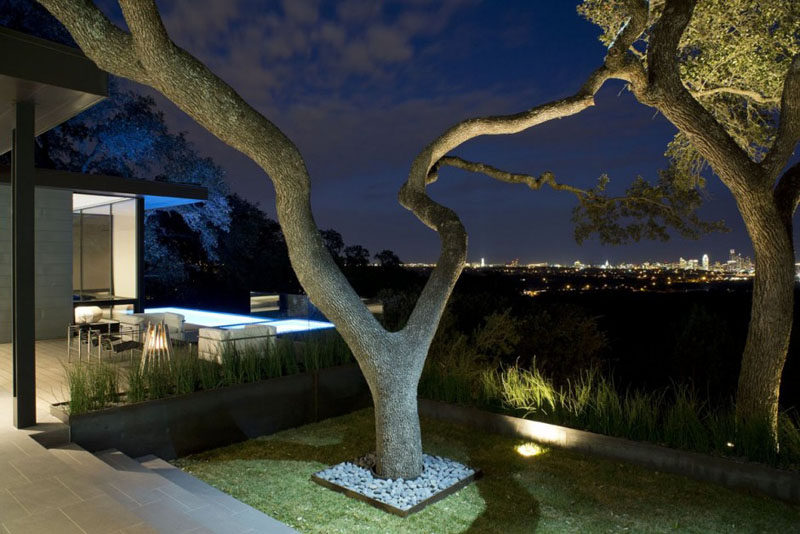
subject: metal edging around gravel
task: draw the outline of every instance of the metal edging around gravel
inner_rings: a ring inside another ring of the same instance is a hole
[[[800,473],[782,470],[751,462],[743,462],[675,449],[644,442],[640,442],[583,431],[561,426],[483,411],[468,407],[419,398],[419,412],[421,416],[457,423],[490,432],[527,439],[551,446],[590,454],[643,466],[660,471],[681,475],[698,480],[712,482],[726,487],[749,490],[794,503],[800,503]]]

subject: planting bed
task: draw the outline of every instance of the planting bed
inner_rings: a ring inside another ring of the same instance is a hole
[[[414,479],[383,479],[374,474],[375,455],[368,455],[353,462],[344,462],[313,474],[312,480],[324,486],[402,517],[415,513],[464,487],[474,480],[480,477],[481,473],[458,462],[437,456],[423,455],[423,474]]]

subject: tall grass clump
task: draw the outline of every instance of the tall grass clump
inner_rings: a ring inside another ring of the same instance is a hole
[[[567,380],[565,387],[559,391],[559,401],[560,413],[565,421],[571,421],[573,425],[582,426],[586,424],[583,419],[588,410],[590,405],[593,400],[593,395],[598,378],[598,374],[596,368],[591,368],[583,371],[576,379]]]
[[[620,391],[611,379],[605,377],[595,370],[585,370],[576,378],[559,387],[535,367],[526,368],[516,365],[467,373],[456,365],[451,370],[428,364],[420,382],[420,395],[442,401],[480,405],[529,418],[603,434],[656,443],[676,448],[720,455],[740,457],[782,467],[800,468],[800,426],[796,412],[781,413],[779,423],[779,450],[772,446],[768,424],[737,426],[735,420],[735,405],[713,406],[699,398],[694,389],[687,385],[678,385],[652,392],[629,389]]]
[[[335,331],[325,331],[315,332],[307,335],[303,343],[303,361],[305,372],[313,372],[325,368],[350,363],[353,359],[351,351],[339,334]]]
[[[665,391],[649,393],[628,390],[625,394],[622,407],[622,413],[625,418],[626,430],[622,435],[631,439],[647,441],[658,441],[661,432],[660,419],[663,408]]]
[[[702,420],[702,415],[705,411],[705,405],[698,401],[696,394],[685,385],[673,387],[674,395],[673,401],[666,409],[663,425],[664,431],[664,441],[671,447],[705,452],[709,452],[709,432]]]
[[[95,402],[91,409],[98,409],[116,402],[118,395],[118,377],[117,368],[112,365],[104,363],[96,363],[87,366],[88,372],[90,398]]]
[[[176,350],[171,364],[171,370],[173,377],[175,388],[175,394],[179,395],[188,394],[198,390],[199,376],[198,378],[200,362],[199,358],[187,349]]]
[[[626,419],[623,413],[623,401],[612,380],[600,379],[597,383],[596,387],[594,391],[593,400],[589,405],[590,409],[587,419],[590,427],[592,431],[614,436],[625,436],[627,428],[626,423]]]
[[[779,442],[780,446],[779,453],[779,462],[782,467],[789,468],[800,469],[800,426],[796,411],[787,412],[781,413],[779,417]]]
[[[292,375],[300,372],[297,358],[297,354],[294,341],[290,338],[278,338],[276,341],[276,345],[275,349],[276,353],[276,358],[280,363],[282,374],[287,375]]]
[[[222,379],[223,383],[227,386],[233,385],[241,383],[241,375],[240,356],[233,343],[227,343],[222,346],[220,356]]]
[[[134,403],[141,402],[147,399],[147,387],[145,377],[139,365],[133,365],[126,370],[127,378],[127,382],[128,386],[126,400],[129,403]]]
[[[90,411],[90,401],[88,373],[84,365],[80,364],[66,366],[65,370],[70,394],[69,407],[70,414],[80,414]]]
[[[278,346],[282,345],[280,339],[270,338],[258,343],[248,343],[241,346],[231,343],[225,345],[221,355],[221,367],[223,384],[229,385],[251,383],[270,378],[278,377],[284,374],[281,350]]]
[[[170,395],[174,392],[175,384],[172,362],[167,361],[157,361],[145,366],[143,373],[144,381],[147,392],[147,398],[150,400],[160,399]]]
[[[118,401],[118,375],[115,367],[105,363],[78,363],[69,365],[65,369],[70,396],[69,407],[70,413],[75,415],[104,408]]]
[[[553,415],[556,410],[556,405],[561,399],[552,382],[547,379],[535,368],[531,370],[526,370],[516,366],[506,368],[500,372],[500,379],[503,404],[515,410],[524,412],[526,417],[534,414]]]

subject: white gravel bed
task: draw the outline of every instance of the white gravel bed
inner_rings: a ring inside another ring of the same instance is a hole
[[[317,477],[325,480],[404,511],[409,509],[475,474],[474,470],[458,462],[445,458],[423,454],[423,474],[415,479],[385,479],[376,477],[371,468],[361,466],[353,462],[344,462],[316,473]],[[366,462],[358,461],[361,465]]]

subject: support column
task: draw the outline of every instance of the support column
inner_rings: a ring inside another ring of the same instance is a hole
[[[16,107],[16,125],[13,136],[11,196],[12,200],[12,295],[13,305],[12,313],[13,371],[14,397],[13,423],[18,429],[36,425],[35,337],[35,297],[34,228],[35,214],[34,209],[35,193],[34,170],[34,102],[17,102]]]
[[[134,306],[134,313],[142,313],[144,310],[144,239],[145,199],[140,197],[136,199],[136,294],[136,303]]]

